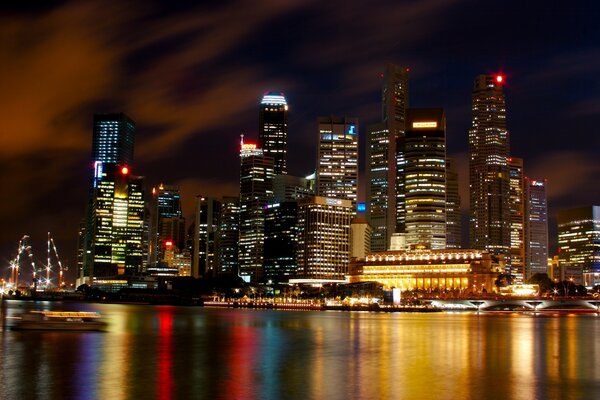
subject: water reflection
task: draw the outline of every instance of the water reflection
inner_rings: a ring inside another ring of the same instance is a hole
[[[0,331],[0,397],[97,399],[152,398],[163,399],[180,398],[267,399],[296,398],[318,399],[387,398],[417,399],[430,398],[500,399],[591,398],[600,394],[600,371],[596,367],[600,352],[595,336],[600,326],[600,318],[593,316],[546,316],[481,314],[408,314],[231,310],[130,305],[44,304],[5,302],[5,315],[13,316],[30,308],[49,308],[99,311],[110,318],[109,332],[18,332],[7,330]]]

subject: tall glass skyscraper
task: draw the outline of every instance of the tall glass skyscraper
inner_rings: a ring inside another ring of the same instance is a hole
[[[101,274],[113,273],[117,274],[141,271],[143,263],[143,246],[144,240],[140,238],[140,259],[137,258],[137,236],[138,223],[134,222],[141,215],[141,229],[140,236],[143,235],[144,216],[142,178],[130,176],[130,169],[133,162],[135,127],[133,120],[123,113],[113,114],[94,114],[93,121],[92,152],[90,163],[90,182],[83,242],[82,261],[78,283],[92,283],[92,278]],[[123,244],[123,240],[129,240],[130,245]],[[141,212],[138,203],[141,195]]]
[[[524,185],[524,166],[522,158],[513,157],[509,157],[509,169],[510,179],[509,183],[510,217],[510,259],[507,265],[507,272],[513,276],[516,282],[522,282],[527,278],[525,270],[525,208]]]
[[[431,249],[446,249],[446,142],[445,138],[446,126],[444,111],[438,107],[428,109],[407,109],[407,127],[404,136],[399,139],[398,144],[399,151],[403,151],[405,159],[404,182],[403,186],[405,198],[405,228],[406,246],[413,247],[423,245]]]
[[[470,206],[470,240],[472,248],[486,250],[496,254],[503,254],[508,257],[510,250],[510,226],[509,185],[510,179],[508,162],[509,150],[509,136],[506,127],[506,110],[502,76],[481,75],[476,78],[472,95],[472,125],[469,131]]]
[[[382,113],[382,122],[367,128],[367,186],[367,218],[373,229],[371,240],[371,249],[375,251],[383,251],[389,248],[391,235],[397,230],[398,221],[404,222],[404,214],[397,214],[397,201],[403,206],[404,196],[397,197],[397,186],[404,183],[397,180],[399,167],[402,174],[404,163],[403,154],[397,152],[397,140],[404,135],[406,127],[406,110],[408,106],[408,69],[392,64],[388,64],[383,75],[383,82],[381,95]]]
[[[255,144],[243,143],[240,153],[241,166],[240,171],[240,220],[239,251],[239,274],[246,282],[261,282],[264,277],[263,259],[264,239],[264,208],[273,197],[273,178],[274,174],[273,157],[267,156]]]
[[[356,209],[358,170],[358,119],[346,117],[319,117],[318,122],[318,154],[316,172],[316,191],[318,196],[333,198],[346,199],[351,201],[354,209]]]
[[[131,165],[133,162],[135,130],[135,122],[123,113],[114,113],[112,114],[95,114],[93,118],[92,162],[112,163],[122,165]]]
[[[287,174],[287,145],[288,123],[288,105],[282,92],[266,92],[263,97],[260,105],[259,122],[259,146],[263,151],[265,156],[272,157],[274,162],[274,168],[275,174]]]
[[[524,182],[525,216],[525,267],[526,277],[528,278],[537,273],[547,273],[548,261],[548,216],[547,207],[546,180],[535,180],[525,177]]]
[[[196,196],[196,204],[194,230],[192,252],[192,276],[197,277],[215,277],[218,273],[219,247],[219,237],[218,232],[220,225],[221,202],[213,198],[201,196]]]
[[[183,216],[181,206],[181,198],[179,187],[175,185],[165,185],[161,183],[159,186],[152,189],[152,219],[150,229],[150,240],[149,263],[154,266],[159,262],[163,260],[167,241],[173,251],[177,253],[182,252],[185,246],[185,219]]]
[[[217,275],[222,276],[227,275],[229,276],[238,274],[239,264],[238,258],[239,238],[240,232],[239,228],[240,220],[240,214],[239,197],[226,196],[221,200],[220,218],[218,232],[218,268]]]

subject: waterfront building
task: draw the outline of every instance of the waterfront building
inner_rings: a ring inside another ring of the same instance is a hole
[[[354,209],[357,200],[358,160],[358,119],[346,117],[319,117],[318,122],[318,153],[316,173],[317,196],[350,200]]]
[[[220,217],[221,205],[219,201],[213,198],[197,195],[196,200],[192,253],[192,271],[191,275],[196,278],[209,276],[213,277],[217,275],[219,254],[219,238],[218,231],[220,224]]]
[[[443,110],[438,108],[428,109],[408,109],[406,118],[407,124],[405,135],[399,139],[398,144],[399,151],[403,152],[405,160],[403,179],[403,186],[405,202],[405,225],[404,232],[406,236],[406,245],[410,248],[423,245],[432,249],[441,249],[446,248],[446,161],[445,118]]]
[[[503,254],[508,257],[510,253],[510,233],[509,168],[508,164],[509,146],[509,136],[506,127],[506,110],[502,76],[479,75],[475,81],[472,97],[472,125],[469,130],[470,210],[470,246],[475,249],[487,250],[496,254]]]
[[[164,256],[166,248],[165,243],[169,241],[174,248],[170,249],[178,253],[184,250],[186,238],[185,221],[181,207],[181,199],[179,187],[175,185],[166,185],[162,183],[152,189],[152,205],[151,211],[152,219],[150,224],[149,253],[149,264],[154,265],[164,260]]]
[[[273,158],[275,174],[287,174],[287,154],[288,118],[288,105],[282,92],[266,92],[261,100],[259,118],[259,146],[263,151],[265,156]]]
[[[463,294],[472,293],[495,292],[496,288],[494,283],[499,273],[504,271],[504,256],[496,256],[488,252],[471,249],[445,249],[437,250],[421,249],[419,250],[374,252],[363,258],[351,260],[349,271],[349,282],[380,282],[386,289],[398,288],[403,291],[412,290],[437,291],[457,291]]]
[[[511,274],[516,283],[522,283],[527,277],[525,270],[525,209],[524,186],[524,181],[523,158],[509,157],[509,170],[510,178],[509,185],[510,229],[510,258],[507,263],[507,273]]]
[[[536,180],[525,177],[524,182],[525,216],[524,220],[525,242],[524,240],[525,268],[526,279],[537,273],[547,273],[548,249],[548,223],[547,200],[546,188],[547,184],[546,180]]]
[[[299,229],[298,238],[298,259],[297,278],[303,281],[343,281],[347,272],[349,257],[350,224],[354,213],[354,209],[350,200],[316,196],[299,201],[298,224]]]
[[[257,148],[256,144],[242,143],[240,154],[241,165],[240,174],[240,212],[239,259],[239,274],[246,282],[261,282],[264,277],[263,261],[264,237],[264,208],[273,197],[273,178],[274,174],[273,163],[273,158],[265,155],[262,149]]]
[[[218,267],[217,276],[225,276],[238,275],[239,269],[238,253],[239,251],[239,241],[240,209],[238,197],[227,196],[222,198],[220,212],[220,217],[218,231]]]
[[[566,279],[572,279],[575,283],[590,287],[600,284],[600,206],[589,206],[560,211],[557,216],[558,230],[559,263],[565,270]]]
[[[455,161],[451,158],[446,158],[446,248],[453,249],[462,248],[462,238],[461,201],[459,191],[458,174]]]
[[[290,278],[296,274],[297,266],[298,219],[298,203],[295,201],[285,201],[280,203],[274,203],[266,205],[264,209],[265,216],[264,239],[264,266],[265,280],[278,283],[288,282]]]
[[[144,200],[143,178],[131,175],[128,167],[111,164],[96,163],[96,169],[93,186],[91,214],[91,244],[88,248],[91,264],[88,277],[102,277],[139,274],[142,270],[143,264]],[[87,279],[88,284],[92,281]]]

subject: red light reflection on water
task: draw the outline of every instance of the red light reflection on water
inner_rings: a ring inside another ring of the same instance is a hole
[[[231,328],[231,346],[229,354],[228,367],[229,373],[225,389],[228,397],[234,399],[241,399],[239,398],[251,399],[256,398],[256,394],[252,390],[256,384],[254,377],[253,372],[257,367],[255,364],[255,352],[257,345],[257,336],[256,332],[252,327],[236,325]]]
[[[171,399],[172,397],[173,386],[172,367],[172,333],[173,317],[171,309],[166,308],[160,310],[158,315],[159,321],[158,359],[157,374],[157,391],[159,399]]]

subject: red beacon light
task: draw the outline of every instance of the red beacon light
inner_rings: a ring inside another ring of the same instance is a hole
[[[121,171],[122,175],[126,175],[130,172],[129,171],[128,167],[125,166],[121,168]]]
[[[173,242],[171,241],[166,241],[165,244],[166,247],[171,247],[173,246]]]
[[[502,83],[504,79],[502,75],[497,75],[496,78],[496,82],[498,83]]]

